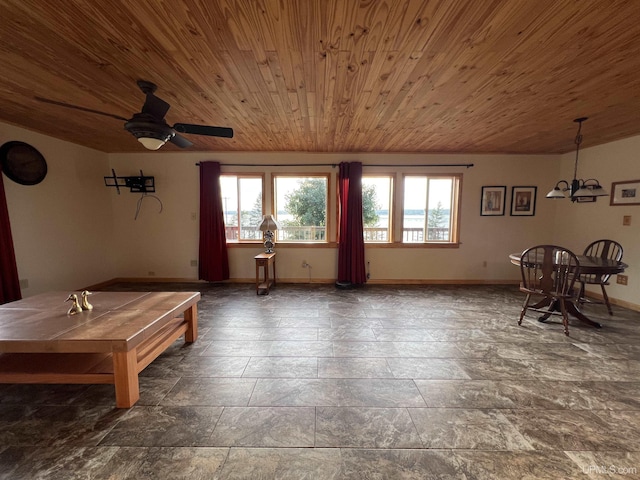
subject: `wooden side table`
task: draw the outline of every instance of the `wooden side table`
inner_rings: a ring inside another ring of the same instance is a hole
[[[275,260],[276,252],[271,253],[260,253],[254,257],[256,264],[256,290],[257,294],[269,294],[270,285],[276,285],[276,265]],[[273,266],[273,277],[270,277],[269,273],[270,269],[268,267]],[[263,269],[263,280],[261,280],[260,271],[261,266]]]

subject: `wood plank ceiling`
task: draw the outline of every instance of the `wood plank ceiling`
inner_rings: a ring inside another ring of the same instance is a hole
[[[158,84],[157,95],[172,105],[166,117],[168,124],[179,122],[233,127],[234,139],[186,135],[194,144],[189,151],[228,151],[556,153],[574,150],[575,117],[591,117],[583,126],[584,147],[640,134],[640,1],[636,0],[296,0],[0,0],[0,120],[106,152],[143,152],[143,148],[124,128],[121,120],[37,101],[37,96],[129,118],[141,108],[144,98],[135,81],[142,78]],[[164,151],[180,150],[175,145],[165,145]]]

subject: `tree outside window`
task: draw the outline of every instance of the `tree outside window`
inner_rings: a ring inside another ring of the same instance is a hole
[[[274,176],[275,216],[281,226],[277,231],[278,241],[326,242],[328,181],[327,176],[312,176],[304,177],[282,176]]]
[[[391,242],[390,228],[391,222],[391,192],[392,178],[389,174],[384,176],[362,176],[363,217],[364,237],[365,242]]]

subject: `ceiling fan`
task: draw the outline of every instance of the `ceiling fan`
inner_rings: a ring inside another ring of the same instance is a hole
[[[177,123],[172,126],[168,125],[164,118],[170,107],[168,103],[153,94],[157,88],[155,84],[139,79],[137,83],[139,87],[146,96],[145,102],[140,112],[135,114],[129,119],[116,115],[71,104],[56,101],[36,96],[36,100],[56,105],[111,117],[125,122],[124,129],[134,135],[143,146],[150,150],[157,150],[168,141],[182,148],[186,148],[194,145],[189,140],[180,134],[181,133],[229,138],[233,138],[233,129],[225,127],[209,126],[181,123]]]

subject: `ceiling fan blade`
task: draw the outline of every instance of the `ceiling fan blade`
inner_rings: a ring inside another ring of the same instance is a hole
[[[152,93],[147,93],[145,103],[142,109],[142,113],[150,114],[158,120],[162,120],[171,106],[168,103],[156,96]]]
[[[192,124],[176,123],[173,127],[177,132],[200,135],[220,137],[229,138],[233,138],[233,128],[210,126],[196,125]]]
[[[41,97],[36,96],[33,98],[38,101],[55,105],[87,112],[101,115],[124,121],[128,119],[117,115],[88,108],[71,104],[66,103],[48,99]]]
[[[192,146],[193,144],[189,140],[182,136],[178,134],[176,134],[171,137],[169,141],[174,144],[181,148],[187,148]]]

